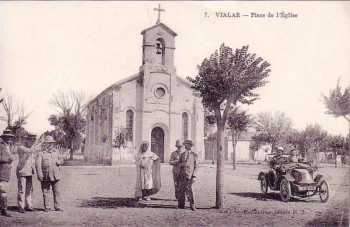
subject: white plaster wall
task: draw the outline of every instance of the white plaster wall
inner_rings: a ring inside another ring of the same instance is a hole
[[[250,159],[250,152],[249,147],[250,141],[246,140],[241,140],[237,142],[236,149],[236,161],[249,161]],[[229,160],[232,160],[233,149],[232,144],[232,140],[229,140],[228,143],[228,150]]]

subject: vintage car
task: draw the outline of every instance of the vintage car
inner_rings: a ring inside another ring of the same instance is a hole
[[[321,202],[327,202],[329,198],[329,188],[327,182],[323,176],[317,173],[317,169],[313,167],[309,163],[300,161],[298,162],[288,162],[288,156],[282,156],[279,160],[278,165],[274,166],[270,166],[270,170],[267,172],[260,172],[258,176],[258,180],[260,181],[260,188],[262,193],[267,194],[268,189],[278,191],[280,192],[280,196],[282,201],[287,202],[294,196],[304,198],[316,195],[318,194],[320,198]]]

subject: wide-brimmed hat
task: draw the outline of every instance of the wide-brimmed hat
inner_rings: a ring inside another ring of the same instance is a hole
[[[183,145],[187,145],[185,144],[192,146],[193,146],[193,142],[190,140],[185,140],[183,143]]]
[[[182,147],[183,146],[180,140],[176,140],[176,142],[175,146],[178,147]]]
[[[43,142],[44,143],[56,143],[56,142],[53,138],[53,137],[49,135],[47,136],[46,136]]]
[[[23,136],[23,138],[32,140],[36,140],[36,135],[31,134],[27,134]]]
[[[284,148],[282,146],[278,146],[277,149],[277,151],[284,151]]]
[[[3,132],[3,134],[1,136],[2,139],[7,140],[5,139],[10,139],[11,137],[11,139],[15,137],[12,132],[11,130],[7,129],[6,128]]]

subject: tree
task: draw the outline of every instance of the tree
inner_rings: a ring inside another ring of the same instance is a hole
[[[349,128],[348,137],[350,141],[350,85],[349,85],[343,90],[339,83],[339,80],[338,80],[336,88],[329,91],[329,96],[327,96],[323,95],[325,105],[328,110],[326,113],[332,115],[336,117],[342,117],[348,122],[349,126]],[[350,149],[349,152],[350,154]]]
[[[281,112],[276,112],[273,114],[265,112],[257,114],[255,121],[255,127],[256,133],[253,138],[258,144],[270,144],[273,152],[278,144],[284,144],[286,140],[287,134],[291,131],[292,127],[292,123],[291,119]]]
[[[84,93],[80,92],[71,91],[66,93],[59,91],[51,96],[50,102],[57,110],[57,114],[50,115],[49,119],[48,119],[51,125],[55,126],[55,129],[53,133],[60,144],[64,147],[69,149],[70,154],[70,158],[72,161],[73,157],[74,151],[80,148],[84,135],[86,123],[86,97]]]
[[[236,167],[236,148],[237,142],[242,132],[246,132],[250,124],[250,116],[245,112],[247,111],[240,111],[238,107],[232,108],[228,115],[227,122],[228,127],[230,130],[232,138],[232,143],[233,149],[232,160],[233,168],[235,171]]]
[[[224,206],[223,201],[223,191],[224,187],[223,176],[223,158],[224,130],[229,111],[234,106],[239,102],[243,104],[251,104],[258,98],[258,94],[252,91],[263,86],[268,82],[265,79],[269,76],[270,72],[269,68],[270,64],[254,54],[248,53],[248,46],[243,46],[242,48],[234,50],[231,48],[222,44],[219,49],[214,52],[209,58],[205,58],[198,67],[199,73],[193,78],[189,77],[187,78],[192,84],[192,88],[199,92],[204,107],[215,114],[215,118],[217,127],[217,162],[216,185],[216,207],[221,208]]]
[[[24,105],[25,104],[19,102],[15,97],[10,94],[6,94],[4,98],[2,99],[2,103],[5,114],[5,116],[1,117],[0,116],[0,120],[5,121],[7,124],[6,128],[10,130],[14,135],[15,137],[15,141],[21,141],[25,135],[33,135],[27,131],[24,127],[31,113],[24,110],[26,109]]]
[[[3,99],[0,95],[0,103],[2,103]],[[2,90],[2,88],[0,88],[0,93]]]
[[[327,142],[326,142],[328,134],[319,124],[311,124],[306,126],[306,127],[302,132],[302,138],[304,139],[303,144],[304,142],[305,151],[307,152],[313,148],[317,152],[319,152],[326,149]]]
[[[307,158],[307,160],[312,161],[315,165],[319,161],[317,157],[317,156],[319,152],[328,150],[328,144],[327,140],[328,138],[328,133],[318,124],[310,124],[306,126],[306,127],[301,133],[301,138],[300,142],[303,149],[301,152],[302,152],[302,156]]]
[[[15,127],[20,128],[27,124],[28,119],[31,114],[31,112],[27,112],[25,111],[25,107],[23,103],[22,102],[19,106],[18,104],[17,112],[17,116],[15,117],[14,126]]]
[[[3,108],[5,112],[5,116],[1,118],[2,120],[6,121],[7,125],[7,127],[11,127],[13,124],[14,119],[16,115],[18,112],[18,108],[17,108],[15,100],[13,96],[9,94],[6,94],[3,99],[2,102]]]
[[[333,136],[329,136],[328,143],[328,145],[331,149],[334,155],[335,159],[335,167],[337,167],[337,159],[336,161],[337,154],[343,154],[343,149],[345,145],[346,141],[341,135],[335,135],[337,136],[331,135]]]
[[[287,146],[290,145],[298,149],[298,150],[302,150],[303,148],[303,136],[301,132],[295,129],[288,130],[285,136],[285,143]]]

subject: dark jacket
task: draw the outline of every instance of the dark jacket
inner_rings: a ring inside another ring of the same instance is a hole
[[[179,176],[180,170],[180,166],[179,164],[181,153],[177,151],[173,151],[175,152],[172,152],[170,157],[169,164],[173,166],[173,169],[172,170],[174,178],[177,178]]]
[[[179,160],[180,166],[180,177],[185,177],[188,179],[192,179],[192,177],[196,177],[197,173],[198,165],[198,158],[197,154],[191,151],[185,150],[180,156],[180,162]]]
[[[1,143],[0,144],[0,181],[4,181],[8,182],[10,180],[11,170],[11,164],[13,160],[12,156],[11,155],[7,146]]]

